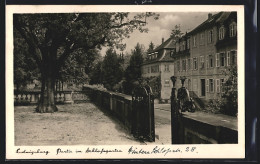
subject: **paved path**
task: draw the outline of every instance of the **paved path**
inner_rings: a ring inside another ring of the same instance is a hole
[[[90,103],[82,103],[84,104],[64,105],[57,105],[59,111],[54,113],[46,113],[42,114],[34,112],[34,106],[19,106],[15,107],[14,111],[15,119],[15,145],[26,145],[31,146],[46,145],[50,146],[55,145],[109,145],[132,144],[144,144],[137,141],[128,133],[120,123],[114,119],[111,119],[111,117],[108,113],[100,111],[96,106]]]

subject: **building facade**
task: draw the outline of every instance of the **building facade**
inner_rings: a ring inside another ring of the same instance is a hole
[[[161,99],[163,100],[170,99],[171,89],[172,85],[169,78],[174,75],[179,79],[176,82],[176,88],[181,88],[180,76],[186,76],[185,86],[190,92],[192,96],[199,98],[206,103],[209,99],[218,99],[223,91],[223,85],[227,77],[225,74],[226,70],[230,67],[236,65],[237,55],[237,12],[221,12],[214,15],[208,13],[208,19],[206,20],[191,31],[175,42],[172,40],[168,50],[165,42],[154,51],[148,54],[149,58],[142,67],[143,71],[142,77],[157,76],[161,77]],[[165,50],[164,54],[159,52]],[[166,41],[169,42],[170,38]],[[168,72],[164,70],[169,70]]]
[[[173,39],[169,38],[164,42],[163,40],[161,45],[154,50],[148,53],[147,55],[147,59],[144,63],[141,68],[142,70],[142,77],[145,78],[158,78],[159,84],[158,82],[157,86],[151,85],[153,90],[160,93],[158,97],[161,101],[162,102],[168,102],[170,95],[171,97],[171,92],[172,84],[170,78],[170,77],[174,75],[174,60],[170,55],[171,51],[175,49],[175,43]]]
[[[230,67],[236,65],[237,47],[237,16],[236,12],[221,12],[214,15],[210,14],[208,15],[208,19],[194,29],[190,32],[176,44],[176,53],[173,55],[174,59],[175,71],[174,73],[176,77],[185,76],[187,79],[185,83],[186,87],[194,94],[198,97],[205,102],[211,99],[215,99],[219,98],[223,90],[222,87],[227,77],[225,74],[226,70]],[[180,49],[185,43],[187,48],[186,53],[182,53],[186,50]],[[180,80],[177,84],[178,87],[180,87]]]

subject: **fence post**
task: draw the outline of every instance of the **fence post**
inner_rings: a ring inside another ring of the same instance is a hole
[[[176,90],[175,86],[176,78],[177,77],[173,76],[171,78],[173,85],[172,91],[171,94],[171,132],[172,144],[180,144],[180,114],[177,99],[176,94]]]

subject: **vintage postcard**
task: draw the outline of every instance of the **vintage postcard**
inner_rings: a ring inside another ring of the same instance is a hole
[[[138,5],[134,6],[118,5],[6,5],[6,12],[6,159],[172,159],[195,158],[245,158],[245,136],[244,47],[244,7],[237,5],[163,5]]]

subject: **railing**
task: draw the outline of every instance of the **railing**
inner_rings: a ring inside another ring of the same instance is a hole
[[[132,126],[132,121],[133,123],[132,116],[132,100],[131,96],[114,92],[109,91],[105,91],[94,88],[88,87],[83,87],[83,91],[86,91],[88,94],[91,101],[92,102],[103,109],[108,111],[112,113],[119,121],[121,121],[124,126],[130,130],[131,130]]]
[[[85,102],[89,100],[86,91],[59,91],[55,92],[55,101],[57,104],[76,103]],[[14,105],[33,105],[37,104],[40,99],[41,93],[40,91],[14,91]]]

